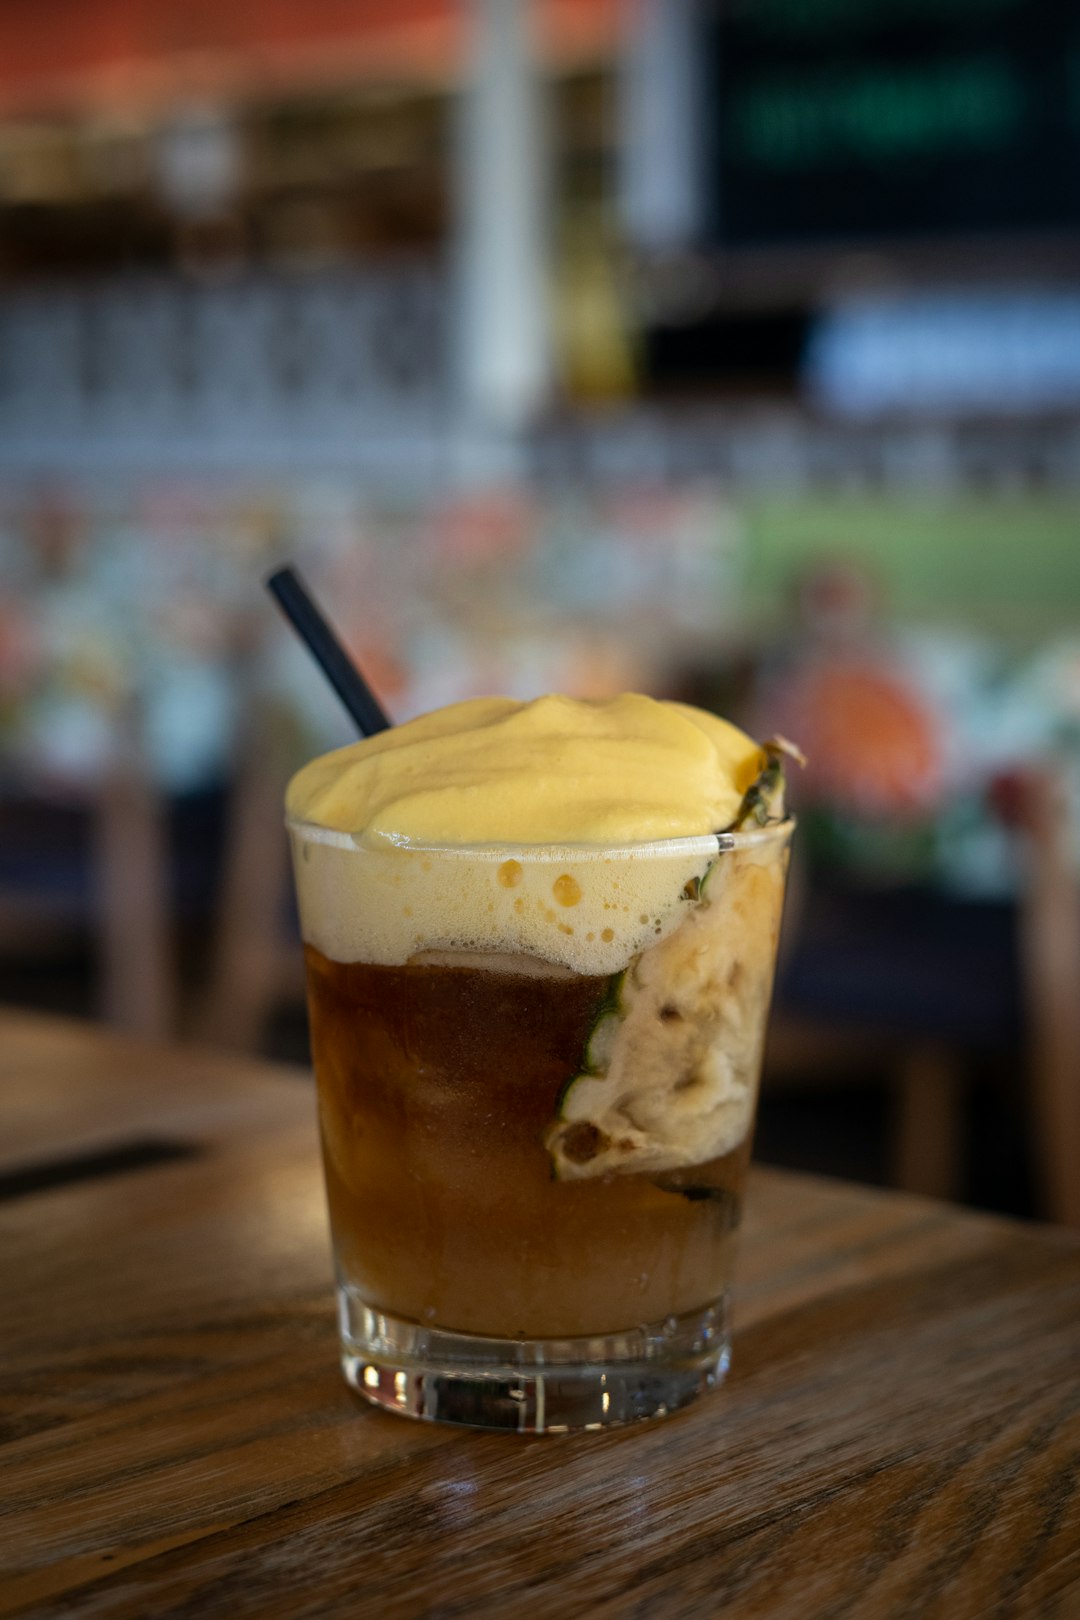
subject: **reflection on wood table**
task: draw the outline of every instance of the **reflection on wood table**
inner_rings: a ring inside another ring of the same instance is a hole
[[[737,1298],[734,1369],[720,1392],[666,1421],[601,1435],[534,1440],[439,1428],[368,1410],[347,1391],[339,1372],[312,1092],[297,1071],[10,1014],[0,1015],[0,1246],[4,1301],[0,1495],[0,1613],[156,1616],[559,1616],[897,1617],[1072,1616],[1080,1613],[1080,1244],[1062,1231],[1006,1223],[914,1199],[763,1170],[752,1182]]]

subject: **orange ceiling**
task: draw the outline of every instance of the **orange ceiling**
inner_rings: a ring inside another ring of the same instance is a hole
[[[149,108],[195,97],[256,96],[327,84],[389,78],[444,83],[455,76],[463,45],[463,0],[4,0],[0,7],[0,117]],[[540,46],[546,57],[569,64],[608,52],[615,36],[620,0],[533,0]]]

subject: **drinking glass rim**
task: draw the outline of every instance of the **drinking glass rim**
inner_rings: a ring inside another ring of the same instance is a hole
[[[628,857],[652,859],[716,855],[756,848],[789,839],[797,823],[793,816],[748,830],[717,832],[666,839],[614,844],[490,842],[467,844],[400,842],[387,839],[368,845],[358,843],[354,835],[295,817],[285,816],[286,830],[308,841],[361,854],[389,851],[461,859],[503,861],[513,858],[537,862],[565,863]]]

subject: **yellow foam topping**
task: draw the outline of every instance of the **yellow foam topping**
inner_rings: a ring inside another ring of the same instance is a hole
[[[312,761],[293,778],[286,797],[289,816],[349,835],[366,845],[455,846],[480,844],[608,846],[699,835],[725,828],[734,820],[743,794],[765,762],[761,750],[748,736],[726,721],[689,706],[628,694],[611,699],[583,701],[550,695],[525,704],[506,698],[477,699],[451,705]]]

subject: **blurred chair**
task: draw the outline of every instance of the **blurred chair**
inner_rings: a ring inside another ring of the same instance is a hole
[[[170,902],[169,857],[164,807],[161,794],[140,764],[124,761],[110,771],[102,785],[95,808],[95,857],[98,927],[101,955],[101,1006],[104,1019],[134,1033],[162,1037],[174,1032],[179,998]]]
[[[1021,838],[1025,857],[1017,906],[961,903],[924,895],[807,895],[796,866],[787,926],[792,937],[782,954],[778,1002],[767,1053],[766,1082],[781,1087],[821,1081],[822,1075],[856,1084],[869,1075],[884,1076],[893,1100],[887,1152],[892,1183],[906,1191],[955,1198],[960,1190],[967,1130],[965,1057],[981,1047],[1016,1051],[1020,1101],[1028,1122],[1035,1197],[1040,1214],[1057,1222],[1080,1227],[1080,879],[1075,870],[1067,796],[1060,775],[1048,768],[1011,777],[998,805]]]
[[[886,1173],[891,1183],[904,1191],[941,1198],[958,1198],[963,1174],[967,1085],[963,1060],[952,1031],[970,1020],[937,1002],[933,964],[912,969],[912,941],[920,926],[904,906],[839,899],[826,906],[812,893],[797,851],[792,865],[778,973],[779,986],[766,1049],[765,1084],[780,1091],[819,1083],[824,1075],[844,1085],[864,1085],[869,1077],[883,1077],[890,1094]],[[896,971],[901,960],[908,972]]]
[[[172,1033],[179,999],[170,915],[169,870],[164,807],[159,792],[135,756],[116,760],[78,806],[64,811],[29,797],[4,804],[5,856],[0,884],[0,945],[24,966],[33,959],[54,960],[74,941],[89,935],[98,976],[93,1003],[99,1015],[122,1029],[156,1038]],[[60,821],[80,823],[75,836],[60,828]],[[50,841],[49,823],[60,836]]]
[[[296,931],[288,926],[291,897],[287,840],[283,825],[284,788],[297,759],[293,725],[281,709],[263,700],[250,700],[241,734],[248,740],[239,755],[229,803],[218,925],[207,984],[194,1018],[192,1032],[198,1039],[235,1049],[253,1051],[259,1048],[274,1010],[282,1003],[303,1003],[302,955]]]
[[[1021,961],[1029,1029],[1028,1070],[1038,1191],[1043,1213],[1053,1220],[1080,1228],[1080,879],[1074,865],[1069,801],[1060,773],[1050,768],[1016,778],[1015,817],[1025,839],[1026,869],[1020,912]]]

